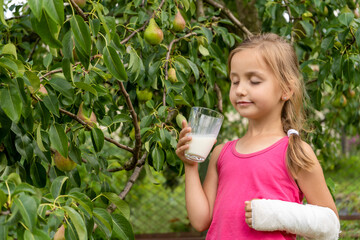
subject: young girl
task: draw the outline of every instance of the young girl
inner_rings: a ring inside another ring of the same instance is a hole
[[[231,84],[229,96],[233,106],[240,115],[248,119],[248,128],[244,136],[239,139],[216,146],[211,155],[206,177],[202,187],[198,172],[198,163],[187,160],[184,155],[192,136],[187,136],[191,131],[184,120],[176,152],[185,165],[186,206],[191,225],[200,232],[209,228],[206,239],[212,240],[259,239],[296,239],[296,233],[291,226],[280,226],[267,227],[277,221],[290,222],[296,218],[302,220],[305,216],[298,216],[306,212],[301,210],[296,213],[297,206],[302,206],[303,196],[309,204],[325,207],[333,214],[338,222],[338,215],[335,204],[327,187],[321,167],[313,151],[309,145],[301,140],[298,132],[302,132],[304,123],[303,102],[304,88],[295,51],[289,43],[277,35],[270,33],[251,37],[230,53],[228,62]],[[262,226],[253,229],[255,223],[252,218],[256,212],[251,203],[253,199],[263,199],[280,200],[280,207],[273,205],[263,205],[264,212],[259,214],[257,222]],[[290,210],[282,204],[291,203]],[[279,219],[285,218],[287,214],[292,214],[290,219]],[[260,223],[260,220],[269,221],[268,223]],[[265,212],[271,210],[272,216]],[[295,223],[297,229],[300,223]]]

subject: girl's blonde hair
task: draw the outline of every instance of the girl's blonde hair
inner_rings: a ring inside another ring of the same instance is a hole
[[[245,40],[237,47],[231,51],[228,60],[228,66],[230,71],[232,57],[237,53],[246,49],[255,49],[262,56],[264,61],[272,70],[279,82],[281,88],[284,93],[292,91],[293,93],[292,97],[287,101],[284,104],[281,115],[281,120],[285,134],[290,129],[295,129],[299,132],[306,131],[304,126],[305,120],[305,114],[303,106],[305,91],[303,80],[300,72],[298,60],[293,46],[284,39],[277,35],[272,33],[267,33],[258,35],[252,36]],[[297,174],[300,169],[310,170],[314,163],[314,161],[305,153],[301,139],[301,137],[293,133],[289,138],[289,143],[287,151],[287,165],[291,174],[296,178]]]

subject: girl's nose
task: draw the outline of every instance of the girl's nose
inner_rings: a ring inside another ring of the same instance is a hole
[[[244,83],[239,83],[236,89],[236,94],[240,96],[245,96],[247,93],[246,87]]]

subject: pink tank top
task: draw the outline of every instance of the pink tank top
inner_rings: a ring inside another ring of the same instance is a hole
[[[237,140],[227,142],[224,146],[219,156],[217,164],[218,178],[218,188],[213,213],[212,221],[205,240],[263,240],[296,239],[296,236],[285,232],[277,231],[271,232],[257,231],[248,227],[245,221],[245,202],[255,198],[262,199],[274,199],[292,202],[302,203],[303,195],[290,175],[286,166],[286,152],[288,144],[288,137],[286,136],[279,140],[271,146],[257,152],[248,154],[241,154],[236,151],[235,147]]]

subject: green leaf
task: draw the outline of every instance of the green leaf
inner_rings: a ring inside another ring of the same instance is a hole
[[[68,156],[68,140],[65,132],[62,126],[56,123],[50,127],[49,134],[51,144],[63,157],[67,158]]]
[[[17,57],[16,46],[14,44],[10,43],[9,43],[5,45],[4,45],[2,49],[2,54],[8,54],[14,56],[15,59],[17,59]]]
[[[75,86],[78,88],[83,89],[81,90],[87,91],[91,93],[97,97],[98,95],[97,91],[93,87],[88,84],[84,82],[75,82]]]
[[[57,39],[58,31],[58,25],[48,16],[46,12],[43,12],[43,13],[39,22],[34,16],[31,16],[31,23],[34,30],[41,38],[44,42],[46,44],[54,48],[61,48],[62,46],[61,42]]]
[[[90,20],[90,26],[93,37],[96,37],[100,29],[100,23],[99,19],[94,19]]]
[[[124,216],[128,219],[130,218],[130,209],[128,203],[121,199],[117,194],[110,192],[105,192],[101,194],[105,196],[105,197],[117,207]]]
[[[71,26],[72,32],[77,42],[86,55],[90,55],[91,47],[91,39],[89,27],[85,22],[82,17],[78,15],[74,15],[70,20],[70,24]]]
[[[71,84],[62,76],[64,75],[53,75],[49,83],[55,90],[61,93],[66,97],[70,99],[72,99],[74,94],[73,88]]]
[[[347,12],[340,14],[340,16],[338,18],[339,22],[344,25],[348,27],[354,18],[354,14],[351,12]]]
[[[106,234],[108,240],[110,238],[112,233],[113,223],[112,218],[110,214],[106,209],[98,208],[94,208],[93,212],[94,218],[95,221],[101,230]]]
[[[28,193],[32,195],[35,195],[36,194],[36,190],[35,192],[34,187],[27,183],[19,183],[21,184],[17,185],[13,193],[12,192],[13,196],[23,193]]]
[[[105,64],[111,74],[118,80],[123,81],[127,81],[127,75],[125,69],[121,60],[118,54],[114,48],[110,46],[106,46],[103,50],[103,56]]]
[[[5,193],[4,194],[3,190],[0,189],[0,206],[3,206],[7,201],[7,197]]]
[[[94,127],[91,130],[91,138],[94,148],[96,152],[100,152],[103,147],[104,143],[104,135],[102,131],[98,128]]]
[[[153,162],[153,165],[156,171],[160,171],[162,169],[164,162],[164,153],[162,149],[157,146],[156,145],[151,154]]]
[[[149,165],[147,161],[146,161],[144,165],[144,166],[146,173],[147,176],[151,183],[156,185],[160,184],[154,177],[151,170]]]
[[[56,95],[49,92],[50,93],[43,98],[43,102],[47,109],[56,116],[59,117],[59,103]]]
[[[332,36],[325,38],[321,43],[321,50],[324,51],[324,52],[333,47],[334,43],[334,36]]]
[[[39,124],[37,128],[36,135],[36,141],[38,146],[41,151],[45,152],[46,150],[44,146],[42,141],[41,130],[41,124]]]
[[[74,41],[72,37],[72,33],[70,29],[64,36],[62,40],[62,46],[63,44],[62,50],[64,57],[72,60],[73,59],[73,55]]]
[[[29,81],[35,92],[36,91],[40,88],[40,80],[38,76],[33,72],[29,71],[26,71],[25,74],[25,76]]]
[[[4,15],[4,6],[3,8],[4,4],[4,1],[2,0],[0,0],[0,7],[1,5],[0,14],[0,20],[7,28],[8,26],[5,20]]]
[[[114,214],[112,215],[113,225],[113,232],[112,236],[115,238],[125,240],[135,240],[134,235],[132,227],[130,223],[125,217],[120,214]]]
[[[90,216],[92,216],[93,208],[93,204],[89,197],[86,195],[80,192],[72,192],[67,195],[81,205],[89,215]]]
[[[195,79],[199,79],[199,72],[198,68],[195,63],[194,63],[188,59],[186,59],[186,60],[193,72],[195,77]]]
[[[43,231],[39,229],[35,229],[31,232],[28,230],[26,230],[24,236],[24,240],[50,240],[50,236],[49,238],[48,234]]]
[[[45,187],[47,180],[47,174],[46,170],[43,165],[39,162],[38,161],[34,161],[31,166],[30,169],[30,176],[33,182],[33,185],[39,188],[41,188]]]
[[[48,14],[55,22],[61,26],[63,24],[64,20],[64,5],[63,0],[45,0],[43,4],[44,9],[45,9]]]
[[[2,57],[1,59],[0,57],[0,67],[4,67],[2,68],[8,69],[8,70],[13,72],[16,73],[18,72],[18,67],[16,63],[12,60],[11,59],[6,57]]]
[[[20,135],[22,136],[17,136],[15,143],[16,150],[20,153],[23,158],[28,160],[29,162],[33,157],[33,151],[32,140],[26,135]]]
[[[211,30],[207,28],[203,27],[201,27],[201,31],[205,36],[207,38],[208,44],[211,44],[213,39],[213,36]]]
[[[22,111],[22,106],[23,108],[22,102],[19,91],[16,85],[12,82],[7,85],[4,88],[0,89],[0,106],[8,117],[14,122],[17,123],[20,119]]]
[[[49,67],[53,59],[53,57],[51,53],[48,53],[43,59],[43,65],[47,68]]]
[[[31,10],[34,15],[38,20],[39,21],[40,21],[42,14],[43,0],[28,0],[28,3]]]
[[[63,208],[69,216],[77,232],[79,239],[80,240],[86,240],[88,239],[86,227],[83,219],[79,213],[72,208],[68,206],[64,206]]]
[[[67,176],[58,176],[52,183],[50,189],[50,191],[54,199],[55,199],[60,195],[62,187],[65,182],[68,178]]]
[[[37,210],[38,206],[34,198],[30,196],[23,194],[18,198],[14,198],[14,203],[19,210],[22,217],[22,220],[27,227],[32,231],[36,225],[37,223]]]

